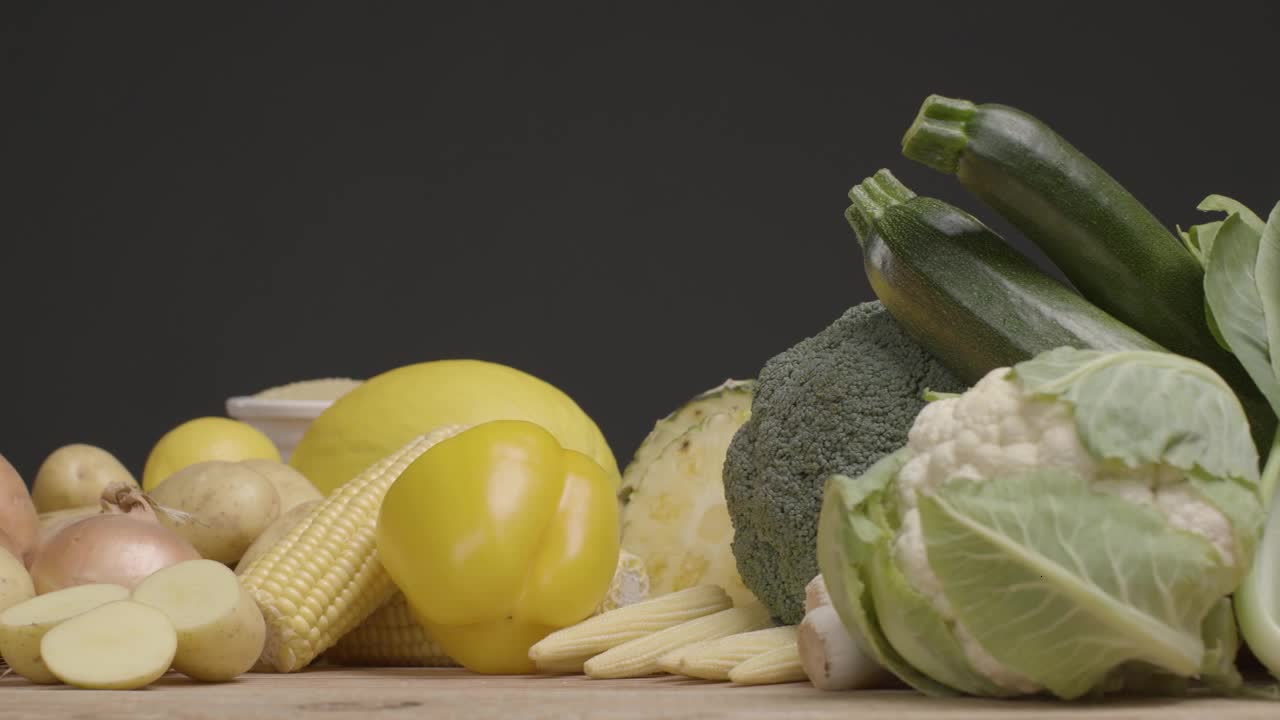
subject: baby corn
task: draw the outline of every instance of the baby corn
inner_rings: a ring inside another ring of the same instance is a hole
[[[796,643],[797,631],[796,626],[781,626],[752,631],[700,642],[686,646],[665,655],[659,660],[658,667],[662,672],[701,679],[727,681],[732,669],[747,660],[775,649]]]
[[[756,656],[739,664],[730,671],[728,679],[735,684],[746,685],[774,684],[804,681],[807,677],[800,661],[798,645],[794,641],[789,644]]]
[[[647,637],[689,621],[730,609],[733,602],[723,589],[714,585],[703,585],[663,595],[596,615],[572,626],[553,632],[531,647],[529,655],[540,671],[565,673],[582,672],[586,662],[595,656],[626,643]]]
[[[583,667],[586,674],[594,678],[617,678],[640,677],[659,673],[658,659],[676,649],[693,643],[769,627],[771,622],[768,612],[756,604],[746,608],[731,608],[675,625],[616,646],[586,661]]]

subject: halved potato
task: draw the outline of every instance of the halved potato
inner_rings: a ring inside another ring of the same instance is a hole
[[[255,601],[240,584],[236,575],[225,565],[211,560],[202,559],[182,562],[152,573],[133,590],[132,599],[162,611],[169,618],[177,633],[177,650],[173,662],[173,669],[194,679],[209,682],[227,681],[247,672],[261,655],[266,637],[265,621]]]
[[[14,672],[34,683],[50,684],[58,681],[43,661],[41,650],[42,639],[51,630],[62,622],[107,603],[127,599],[130,591],[122,586],[111,584],[85,584],[36,596],[0,612],[0,653]]]
[[[123,690],[145,687],[165,674],[171,666],[177,647],[177,634],[166,614],[152,607],[126,599],[108,603],[61,622],[45,634],[41,641],[41,655],[52,674],[66,684],[86,689]]]

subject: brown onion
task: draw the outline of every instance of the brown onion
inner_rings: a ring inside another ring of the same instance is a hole
[[[95,506],[82,507],[53,511],[40,514],[36,541],[31,554],[31,562],[40,553],[42,549],[56,534],[69,525],[79,520],[102,513],[102,508]]]
[[[72,586],[93,583],[112,583],[130,589],[153,572],[185,560],[200,559],[200,554],[182,536],[160,524],[146,495],[137,488],[120,483],[104,489],[101,513],[66,524],[44,543],[35,557],[30,569],[37,595]]]
[[[0,454],[0,544],[17,558],[28,565],[36,539],[38,524],[36,509],[27,488],[18,471]]]

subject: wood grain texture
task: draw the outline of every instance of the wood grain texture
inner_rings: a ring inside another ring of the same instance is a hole
[[[886,717],[895,720],[956,720],[962,718],[1087,718],[1091,720],[1191,719],[1240,720],[1277,718],[1278,706],[1271,702],[1215,699],[1132,701],[1113,701],[1092,705],[970,700],[936,700],[901,691],[831,693],[819,691],[804,683],[755,687],[742,687],[670,677],[624,680],[591,680],[584,677],[485,677],[454,669],[354,669],[318,668],[290,675],[251,674],[226,684],[200,684],[172,674],[145,690],[112,692],[80,690],[64,686],[34,686],[12,674],[0,681],[0,718],[7,720],[83,719],[160,720],[248,720],[258,718],[345,720],[359,718],[375,720],[475,718],[479,720],[515,718],[522,720],[740,718],[784,717],[790,720],[842,720]]]

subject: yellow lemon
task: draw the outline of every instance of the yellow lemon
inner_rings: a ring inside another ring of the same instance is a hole
[[[567,394],[545,381],[506,365],[477,360],[457,359],[424,362],[395,368],[365,381],[327,407],[310,425],[288,461],[326,495],[417,436],[447,424],[474,425],[495,420],[525,420],[542,426],[565,447],[582,453],[599,463],[617,483],[619,476],[615,457],[597,425]]]
[[[229,418],[211,416],[197,418],[183,423],[165,434],[152,449],[145,463],[143,474],[143,490],[149,491],[177,471],[195,463],[216,460],[235,462],[250,459],[267,459],[282,463],[278,449],[266,435],[252,426]]]

